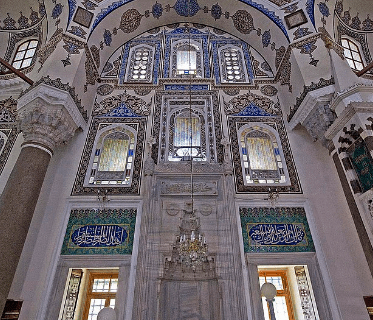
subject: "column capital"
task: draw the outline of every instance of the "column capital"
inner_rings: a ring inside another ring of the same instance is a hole
[[[39,144],[48,148],[53,151],[56,146],[66,142],[72,138],[77,128],[85,128],[86,122],[77,105],[76,102],[68,91],[50,85],[42,82],[29,90],[19,98],[17,107],[20,126],[24,136],[26,144]]]

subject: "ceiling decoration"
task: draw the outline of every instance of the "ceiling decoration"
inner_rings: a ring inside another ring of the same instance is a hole
[[[356,30],[369,31],[373,31],[373,20],[370,19],[370,17],[369,12],[366,17],[363,21],[359,18],[359,12],[356,12],[354,17],[351,18],[352,14],[352,10],[350,6],[345,12],[344,9],[343,1],[337,1],[335,7],[335,11],[337,15],[345,24],[351,28]]]
[[[278,6],[282,6],[287,4],[293,1],[291,0],[269,0],[269,1]]]
[[[0,30],[20,30],[29,28],[39,23],[43,19],[46,14],[45,7],[43,3],[39,3],[38,8],[38,12],[31,7],[30,8],[30,13],[26,14],[26,10],[22,11],[19,11],[20,16],[18,18],[10,13],[7,13],[7,17],[2,20],[2,26],[0,23]],[[26,16],[22,13],[25,12]],[[1,24],[1,19],[0,22]]]
[[[221,6],[217,3],[211,6],[211,9],[207,6],[200,6],[197,0],[176,0],[175,5],[168,4],[164,6],[156,1],[152,6],[150,10],[146,10],[143,15],[137,9],[128,9],[126,12],[125,22],[129,21],[131,28],[121,23],[121,29],[126,33],[136,29],[134,26],[139,25],[142,17],[148,18],[151,16],[154,18],[158,19],[166,12],[170,12],[173,8],[177,14],[184,17],[190,17],[194,16],[199,12],[209,14],[216,20],[221,19],[222,15],[228,20],[232,15],[228,12],[224,12]],[[271,11],[262,5],[251,0],[239,0],[242,2],[258,10],[264,14],[276,24],[282,31],[287,38],[289,40],[286,28],[281,18],[273,11]],[[92,25],[91,32],[92,33],[99,23],[109,14],[118,8],[134,0],[122,0],[113,3],[107,7],[102,9],[96,16]],[[83,5],[85,5],[87,10],[95,10],[92,6],[87,5],[89,2],[85,0]],[[286,3],[291,2],[288,0],[272,0],[278,2],[278,1]],[[237,10],[240,11],[248,12],[244,10]]]

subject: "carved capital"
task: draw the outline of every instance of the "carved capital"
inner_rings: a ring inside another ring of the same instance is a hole
[[[66,142],[73,136],[77,128],[84,128],[86,124],[74,101],[68,93],[62,90],[43,84],[34,88],[21,97],[18,102],[18,116],[21,130],[27,143],[35,143],[40,144],[54,151],[56,146]]]

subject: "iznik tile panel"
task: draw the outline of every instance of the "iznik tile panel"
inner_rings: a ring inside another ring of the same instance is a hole
[[[240,215],[244,246],[244,253],[257,252],[269,253],[272,252],[314,252],[315,250],[305,211],[302,207],[260,207],[256,208],[240,208]]]
[[[133,242],[136,218],[136,209],[107,209],[103,210],[85,209],[75,209],[71,211],[61,252],[62,255],[81,255],[104,254],[132,254]]]

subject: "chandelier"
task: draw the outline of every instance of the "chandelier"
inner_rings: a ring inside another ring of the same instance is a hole
[[[194,210],[184,210],[184,214],[182,218],[180,218],[181,222],[179,228],[179,233],[176,237],[176,239],[172,245],[172,252],[171,257],[167,257],[165,263],[165,275],[167,278],[167,274],[196,273],[202,272],[205,273],[214,273],[215,269],[214,267],[215,261],[214,257],[208,255],[208,246],[204,235],[200,231],[200,219],[195,216]]]

